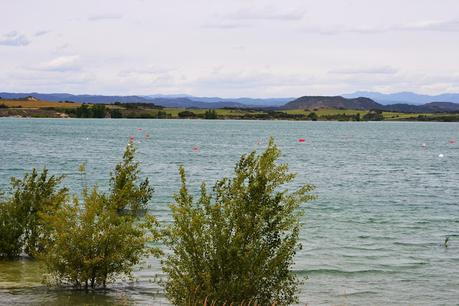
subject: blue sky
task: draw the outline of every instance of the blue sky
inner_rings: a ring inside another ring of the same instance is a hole
[[[459,0],[294,0],[272,1],[236,0],[226,1],[196,0],[190,1],[160,0],[80,0],[76,1],[42,0],[0,0],[0,91],[25,91],[107,94],[169,94],[184,93],[202,96],[248,97],[286,97],[310,94],[329,95],[364,90],[385,92],[408,91],[430,94],[459,91]]]

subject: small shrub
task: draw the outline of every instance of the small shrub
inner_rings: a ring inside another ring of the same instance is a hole
[[[22,236],[24,229],[24,225],[18,217],[19,215],[18,208],[9,201],[0,202],[0,257],[6,257],[10,258],[13,257],[17,257],[21,254],[23,247],[23,241]]]
[[[11,183],[12,193],[9,199],[0,204],[0,232],[2,233],[0,243],[0,256],[14,257],[19,255],[23,252],[30,256],[35,256],[43,250],[52,229],[45,220],[46,217],[54,214],[57,209],[67,200],[68,192],[67,188],[58,188],[64,177],[49,176],[46,168],[39,174],[34,168],[31,173],[26,174],[23,179],[12,178]]]
[[[105,287],[107,283],[122,277],[130,277],[134,265],[140,263],[143,258],[150,254],[159,254],[159,249],[149,246],[150,242],[158,239],[157,225],[156,220],[146,212],[146,205],[151,198],[153,191],[147,180],[139,182],[139,164],[134,161],[135,148],[131,142],[126,149],[123,157],[123,161],[116,166],[110,181],[111,191],[107,194],[102,193],[94,186],[90,192],[85,186],[83,193],[83,204],[76,197],[72,203],[67,203],[53,215],[46,219],[54,229],[42,257],[44,261],[48,272],[46,282],[61,286],[70,285],[77,288],[87,288]]]
[[[195,113],[191,111],[185,110],[186,111],[179,112],[178,115],[179,118],[195,118],[196,116],[196,114]]]
[[[295,302],[299,281],[291,269],[295,253],[301,246],[298,241],[300,226],[299,219],[301,212],[299,208],[301,204],[314,198],[309,192],[313,190],[313,185],[304,185],[292,193],[279,189],[294,178],[285,164],[277,164],[280,152],[271,138],[266,151],[258,155],[254,152],[241,157],[235,168],[235,175],[231,178],[224,178],[216,182],[211,195],[207,192],[206,185],[202,184],[200,198],[195,202],[187,189],[185,171],[181,166],[180,171],[182,184],[179,193],[175,195],[175,203],[171,205],[173,222],[164,232],[164,240],[171,252],[163,262],[163,269],[168,278],[165,284],[166,295],[174,305],[190,305],[201,304],[205,301],[211,301],[216,305],[231,303],[238,304],[251,301],[260,305],[286,305]]]

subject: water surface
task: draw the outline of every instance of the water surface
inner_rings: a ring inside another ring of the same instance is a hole
[[[47,167],[53,173],[66,174],[66,183],[76,192],[80,192],[82,183],[77,166],[87,162],[87,182],[105,188],[111,168],[120,158],[130,136],[135,135],[143,173],[156,188],[150,208],[164,223],[170,220],[168,205],[178,187],[178,164],[186,167],[192,188],[197,188],[202,180],[211,184],[223,175],[230,175],[240,155],[254,149],[263,149],[270,135],[274,136],[283,153],[282,161],[289,163],[290,169],[298,174],[292,187],[305,183],[315,184],[319,199],[305,205],[306,212],[301,237],[304,247],[297,255],[295,269],[302,276],[308,277],[301,289],[301,303],[312,305],[459,305],[459,145],[448,143],[451,138],[459,139],[459,123],[454,123],[242,121],[170,120],[12,119],[4,118],[0,120],[0,188],[6,189],[11,176],[20,176],[34,167]],[[134,281],[115,284],[111,290],[88,293],[48,289],[41,285],[41,269],[36,263],[28,259],[14,262],[0,262],[0,304],[76,305],[153,304],[165,303],[161,290],[153,279],[162,276],[157,261],[149,260],[144,267],[139,267]],[[450,235],[449,247],[445,248],[442,241]],[[297,138],[306,138],[305,143],[298,143]],[[193,152],[192,147],[200,147],[200,152]],[[145,140],[145,132],[152,136]]]

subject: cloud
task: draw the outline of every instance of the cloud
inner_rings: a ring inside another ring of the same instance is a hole
[[[291,9],[287,10],[281,10],[271,7],[266,7],[262,8],[250,8],[240,9],[231,13],[227,14],[225,17],[229,19],[242,20],[278,20],[282,21],[301,20],[304,15],[304,11],[302,10]]]
[[[91,21],[111,20],[114,20],[123,18],[123,15],[119,14],[101,14],[97,15],[93,15],[88,17],[88,20]]]
[[[42,30],[43,31],[39,31],[34,34],[35,37],[37,37],[45,35],[49,33],[50,33],[50,31]]]
[[[58,57],[46,62],[39,65],[34,69],[36,70],[49,71],[56,71],[60,72],[72,70],[78,70],[79,68],[78,63],[79,59],[79,55],[74,55],[70,56],[64,56]]]
[[[346,74],[350,75],[355,74],[393,74],[397,73],[398,70],[392,67],[388,66],[377,66],[379,67],[375,67],[353,68],[346,68],[330,70],[329,73],[338,74]]]
[[[221,21],[217,21],[219,22],[212,23],[208,23],[201,26],[202,28],[207,29],[237,29],[250,27],[251,26],[245,23],[240,23]]]
[[[0,39],[0,45],[9,46],[25,46],[29,44],[30,42],[25,35],[19,33],[15,31],[13,31],[3,35]]]
[[[323,35],[336,35],[348,33],[367,34],[373,34],[391,32],[427,31],[438,32],[459,32],[459,19],[454,19],[450,20],[434,20],[420,21],[402,24],[382,25],[365,25],[353,26],[341,25],[321,26],[313,25],[303,28],[303,31]]]

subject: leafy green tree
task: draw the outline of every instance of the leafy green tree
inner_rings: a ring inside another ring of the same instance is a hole
[[[135,147],[131,142],[126,149],[122,162],[117,165],[111,179],[111,191],[107,194],[101,193],[95,186],[90,192],[86,186],[83,192],[82,203],[76,198],[70,203],[65,204],[56,214],[49,216],[46,220],[54,229],[46,249],[42,256],[48,271],[46,281],[51,284],[55,284],[63,286],[70,285],[79,288],[87,288],[105,287],[107,283],[122,277],[130,277],[134,266],[142,261],[142,259],[151,254],[157,255],[160,251],[149,243],[158,239],[157,223],[154,217],[144,211],[142,217],[139,216],[140,209],[146,209],[147,202],[151,199],[152,191],[147,180],[138,183],[138,163],[134,161]]]
[[[106,109],[105,105],[97,104],[95,104],[91,106],[92,117],[95,118],[105,118],[106,114]]]
[[[318,115],[314,112],[312,112],[308,114],[307,117],[309,120],[316,121],[318,120]]]
[[[112,109],[110,112],[111,119],[112,118],[121,118],[123,117],[122,112],[118,109]]]
[[[204,119],[217,119],[218,117],[218,116],[215,110],[207,110],[204,114]]]
[[[14,251],[9,256],[17,256],[23,251],[30,256],[34,256],[38,253],[42,251],[52,229],[44,220],[44,217],[51,215],[68,199],[68,189],[59,187],[64,177],[49,176],[46,168],[40,174],[34,168],[31,173],[26,174],[23,179],[11,178],[12,193],[11,198],[5,203],[1,205],[0,221],[1,225],[4,229],[9,229],[12,231],[1,238],[7,237],[3,242],[13,247]]]
[[[22,251],[23,247],[23,241],[22,237],[24,229],[24,225],[19,218],[19,214],[18,207],[12,205],[11,201],[0,200],[0,257],[16,257],[20,255]]]
[[[139,168],[139,162],[135,161],[135,156],[136,148],[131,141],[126,148],[124,153],[122,162],[116,165],[114,172],[111,173],[110,184],[111,189],[110,194],[110,204],[119,212],[130,213],[136,215],[140,214],[146,211],[148,202],[152,198],[153,188],[150,186],[148,178],[145,179],[139,182],[140,169]]]
[[[233,303],[254,302],[260,305],[286,305],[295,302],[299,280],[291,270],[295,253],[301,247],[298,236],[300,229],[301,204],[314,198],[310,193],[314,187],[306,184],[292,193],[282,189],[283,185],[293,180],[294,174],[288,172],[288,165],[276,163],[281,153],[271,138],[267,148],[260,156],[254,152],[242,156],[235,168],[235,175],[231,178],[224,178],[216,182],[212,195],[208,193],[205,184],[202,184],[199,200],[195,201],[187,188],[184,168],[180,167],[181,183],[180,191],[175,196],[175,203],[171,204],[173,223],[164,230],[164,239],[171,252],[163,262],[163,269],[168,278],[165,284],[166,295],[175,305],[189,305],[202,304],[205,300],[218,305]]]
[[[195,113],[191,111],[185,110],[186,111],[182,111],[178,113],[178,117],[181,118],[192,118],[196,117],[196,114]]]

